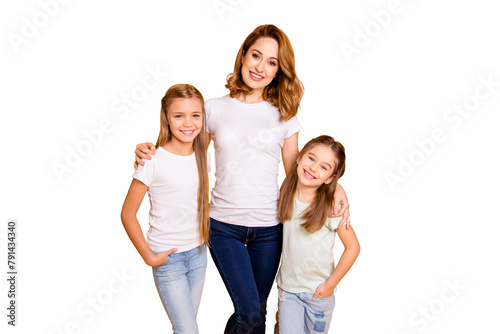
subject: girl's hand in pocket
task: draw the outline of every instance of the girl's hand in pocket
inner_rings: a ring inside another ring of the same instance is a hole
[[[316,291],[312,299],[313,301],[317,299],[318,295],[319,296],[323,298],[328,298],[332,296],[333,294],[334,288],[335,287],[331,286],[325,282],[325,283],[320,284],[316,290]]]
[[[179,249],[175,248],[170,249],[170,250],[158,253],[157,254],[151,253],[151,257],[146,262],[146,264],[152,267],[156,267],[165,264],[168,260],[169,255],[175,253]]]

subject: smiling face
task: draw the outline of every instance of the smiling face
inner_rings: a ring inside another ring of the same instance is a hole
[[[279,44],[275,39],[267,37],[263,37],[256,40],[256,41],[245,53],[242,59],[241,75],[245,84],[254,90],[254,93],[261,95],[264,88],[270,84],[275,77],[279,69],[278,58]]]
[[[192,143],[203,127],[203,107],[201,101],[196,98],[178,98],[173,101],[168,108],[167,113],[167,117],[168,123],[172,137],[171,140],[177,144],[186,144],[188,143],[192,145]]]
[[[319,144],[309,150],[303,155],[298,157],[297,164],[298,182],[303,186],[317,188],[324,184],[328,184],[333,181],[334,177],[333,173],[336,165],[336,160],[334,152],[329,147]]]

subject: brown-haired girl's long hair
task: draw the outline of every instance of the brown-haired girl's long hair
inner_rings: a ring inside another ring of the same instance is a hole
[[[285,33],[274,25],[261,25],[254,30],[245,40],[239,50],[237,55],[233,72],[228,75],[226,87],[230,90],[230,96],[234,98],[241,93],[246,95],[252,93],[252,89],[244,83],[241,73],[242,60],[246,53],[250,48],[259,38],[266,37],[272,38],[279,43],[278,62],[279,68],[276,76],[269,85],[264,88],[262,98],[278,108],[281,115],[281,120],[286,121],[293,117],[297,114],[301,99],[303,95],[304,89],[303,85],[296,75],[294,52],[290,42]]]
[[[193,149],[195,154],[198,172],[199,183],[197,201],[200,241],[209,244],[209,186],[206,145],[207,139],[205,131],[206,118],[204,106],[204,100],[202,95],[194,86],[187,84],[178,84],[169,88],[161,101],[160,132],[155,147],[157,148],[168,142],[172,137],[168,122],[167,113],[169,107],[176,99],[195,98],[200,101],[202,108],[202,129],[200,133],[193,141]]]
[[[318,145],[323,145],[331,149],[336,158],[335,168],[331,174],[334,176],[333,181],[327,184],[322,184],[316,191],[316,195],[313,201],[300,217],[306,221],[301,225],[308,233],[312,233],[321,229],[326,221],[327,217],[333,212],[333,205],[334,195],[338,180],[344,174],[346,157],[343,145],[329,136],[324,135],[313,139],[308,142],[299,153],[298,161],[310,150]],[[278,202],[278,219],[283,223],[291,219],[293,215],[294,207],[294,199],[298,182],[297,161],[296,161],[293,169],[283,182],[280,189],[280,194]]]

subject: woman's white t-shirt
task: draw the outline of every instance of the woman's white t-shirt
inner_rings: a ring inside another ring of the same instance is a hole
[[[301,128],[296,116],[285,122],[280,120],[280,113],[276,107],[267,102],[261,102],[253,104],[246,104],[228,96],[209,100],[204,104],[207,115],[207,130],[210,134],[215,146],[216,183],[212,191],[210,213],[211,217],[222,222],[236,225],[256,227],[263,226],[272,226],[278,224],[277,211],[277,200],[279,195],[278,176],[281,151],[285,139],[297,133]]]
[[[133,177],[146,185],[150,203],[149,220],[150,227],[147,233],[147,241],[150,249],[156,252],[161,252],[174,248],[178,248],[178,252],[184,252],[200,246],[199,226],[197,216],[197,199],[199,179],[195,154],[184,156],[173,154],[160,147],[156,151],[156,155],[151,156],[151,160],[145,160],[145,166],[139,166],[138,170],[134,172]]]

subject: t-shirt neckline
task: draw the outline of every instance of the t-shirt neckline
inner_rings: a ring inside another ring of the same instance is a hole
[[[181,155],[175,154],[166,150],[162,147],[161,146],[156,150],[161,154],[167,155],[169,156],[177,159],[188,160],[193,158],[194,156],[195,158],[195,153],[193,152],[192,154],[188,155]]]
[[[234,98],[229,95],[227,95],[228,98],[236,104],[250,108],[259,107],[266,104],[270,104],[269,103],[268,101],[263,101],[255,103],[247,103],[240,101],[236,98]]]

